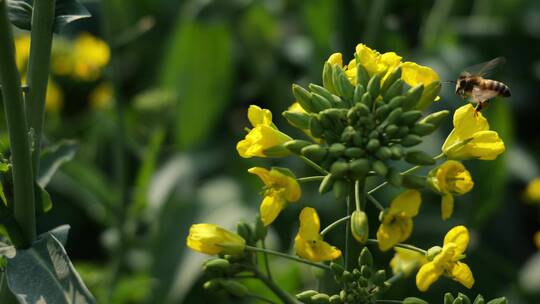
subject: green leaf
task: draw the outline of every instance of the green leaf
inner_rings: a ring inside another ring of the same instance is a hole
[[[55,9],[55,20],[53,26],[54,32],[58,33],[62,27],[74,21],[81,19],[90,17],[91,15],[85,7],[76,0],[56,0]],[[32,8],[33,0],[7,0],[8,8],[8,13],[10,21],[19,28],[25,30],[31,30]]]
[[[38,184],[43,188],[45,188],[51,179],[54,174],[62,164],[69,161],[73,159],[78,149],[78,146],[75,141],[69,140],[61,141],[55,145],[47,148],[42,151],[41,156],[40,167],[39,174],[37,180]]]
[[[52,208],[52,201],[48,192],[44,189],[38,184],[36,182],[35,186],[35,190],[36,206],[41,206],[41,208],[36,209],[37,214],[44,213],[50,211]]]
[[[46,232],[39,235],[38,239],[41,239],[46,237],[49,235],[53,235],[64,247],[67,242],[68,234],[70,229],[70,225],[65,224],[52,229]]]
[[[31,248],[24,250],[17,250],[15,257],[7,261],[6,271],[9,288],[21,303],[68,303],[79,304],[96,303],[94,299],[82,281],[72,264],[64,248],[58,239],[51,234],[48,235],[34,243]]]
[[[173,90],[176,97],[176,129],[175,140],[177,144],[184,148],[196,146],[207,140],[230,100],[229,96],[233,75],[233,55],[232,34],[228,25],[224,23],[205,24],[201,22],[182,22],[178,24],[167,51],[162,66],[160,82],[164,90]]]

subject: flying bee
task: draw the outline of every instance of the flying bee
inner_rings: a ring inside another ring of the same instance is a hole
[[[470,97],[472,102],[476,103],[475,110],[475,114],[485,108],[491,99],[498,96],[505,97],[510,97],[511,93],[509,87],[505,84],[499,81],[484,78],[497,66],[505,62],[503,57],[498,57],[488,62],[474,66],[467,70],[471,71],[478,70],[478,72],[462,72],[456,81],[455,93],[463,99]]]

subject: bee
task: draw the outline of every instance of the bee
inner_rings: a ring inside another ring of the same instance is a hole
[[[501,64],[505,61],[501,56],[489,61],[489,62],[473,66],[467,70],[471,71],[478,70],[476,73],[471,73],[466,71],[462,72],[456,81],[455,93],[463,99],[470,97],[471,102],[476,103],[475,109],[475,113],[477,113],[486,107],[491,99],[498,96],[505,97],[510,97],[511,93],[509,87],[505,84],[499,81],[484,78],[497,66]]]

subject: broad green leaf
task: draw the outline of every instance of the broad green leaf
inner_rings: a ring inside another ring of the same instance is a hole
[[[40,206],[41,207],[35,209],[37,214],[45,213],[51,210],[52,208],[52,201],[48,192],[44,189],[38,184],[36,182],[35,187],[35,194],[36,206]]]
[[[55,9],[55,20],[53,26],[54,32],[58,33],[62,27],[72,22],[83,18],[87,18],[91,16],[87,9],[76,0],[56,0]],[[19,28],[25,30],[30,30],[31,28],[32,8],[33,0],[8,0],[8,13],[10,21]]]
[[[45,188],[54,174],[62,164],[69,161],[73,159],[77,150],[78,150],[78,146],[75,141],[65,140],[61,141],[55,145],[47,148],[42,151],[41,156],[41,163],[39,173],[37,180],[38,184],[43,188]]]
[[[176,97],[176,130],[175,139],[177,144],[184,148],[193,147],[207,140],[212,130],[220,118],[228,103],[233,73],[232,35],[229,26],[223,23],[216,23],[207,24],[199,22],[186,22],[180,21],[172,37],[161,68],[161,84],[164,90],[173,90]]]
[[[15,257],[8,260],[6,269],[8,284],[10,289],[22,304],[31,303],[49,303],[60,304],[64,303],[83,304],[95,303],[94,299],[80,278],[72,264],[62,244],[51,233],[43,238],[35,242],[30,249],[22,250],[17,250]]]
[[[39,235],[38,239],[44,238],[49,235],[53,235],[61,244],[65,246],[67,242],[68,234],[70,229],[70,225],[65,224],[52,229],[46,232]]]

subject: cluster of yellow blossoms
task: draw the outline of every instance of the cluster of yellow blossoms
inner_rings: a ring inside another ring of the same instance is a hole
[[[93,82],[98,80],[102,74],[110,59],[110,50],[108,45],[102,40],[87,33],[82,33],[73,40],[69,40],[62,38],[54,38],[53,47],[51,57],[51,69],[53,78],[68,78],[78,82]],[[30,35],[25,34],[17,37],[15,41],[16,55],[16,64],[25,83],[26,73],[30,49]],[[89,101],[92,108],[97,109],[103,109],[108,108],[112,100],[112,88],[109,83],[104,82],[97,85],[89,97]],[[64,95],[58,83],[52,79],[49,79],[46,96],[46,110],[50,112],[57,112],[62,108],[64,101]]]
[[[445,220],[451,217],[454,209],[454,197],[471,191],[474,185],[471,175],[460,161],[473,159],[492,160],[505,151],[504,143],[497,133],[490,129],[488,122],[481,113],[475,113],[474,108],[470,103],[458,108],[453,117],[453,129],[442,146],[442,154],[432,159],[417,151],[410,152],[405,159],[419,167],[436,164],[436,160],[446,157],[446,161],[432,169],[422,183],[418,183],[397,195],[386,209],[381,206],[380,225],[377,231],[375,240],[368,239],[367,218],[354,216],[361,212],[359,204],[354,214],[341,220],[363,221],[357,225],[361,231],[351,231],[360,243],[377,243],[380,250],[385,251],[394,248],[395,254],[390,263],[393,273],[409,275],[419,268],[416,278],[418,290],[425,291],[441,276],[446,276],[469,288],[474,284],[473,274],[466,264],[462,263],[469,240],[468,230],[463,226],[454,227],[446,234],[442,247],[435,246],[426,251],[401,244],[409,238],[413,230],[413,220],[419,213],[422,201],[420,189],[427,187],[441,195],[441,217]],[[404,114],[414,123],[419,119],[422,110],[439,98],[440,83],[438,75],[430,68],[411,62],[403,62],[402,57],[392,52],[381,54],[360,43],[356,49],[355,58],[344,66],[341,53],[335,53],[329,57],[324,69],[334,69],[334,73],[323,71],[324,88],[316,86],[312,87],[329,99],[336,98],[338,107],[342,99],[325,91],[342,93],[350,98],[359,90],[366,92],[390,91],[396,77],[411,88],[411,96],[420,91],[415,108]],[[237,145],[237,151],[241,157],[281,157],[298,154],[291,149],[292,138],[278,129],[272,120],[272,112],[253,105],[248,108],[248,119],[252,127]],[[259,210],[262,223],[266,226],[271,224],[288,204],[300,201],[301,190],[298,180],[290,170],[276,167],[269,169],[254,167],[247,171],[259,177],[264,184],[263,198]],[[303,207],[299,217],[300,224],[294,247],[296,255],[303,259],[313,262],[333,261],[342,255],[341,250],[324,241],[317,212],[312,207]],[[211,224],[192,225],[186,244],[192,249],[206,254],[232,254],[240,252],[245,248],[245,240],[238,235]],[[300,119],[314,115],[309,105],[298,99],[289,109],[299,121],[295,126],[304,131],[313,144],[329,147],[330,153],[352,155],[350,159],[338,162],[343,167],[366,155],[364,150],[356,146],[350,147],[332,142],[313,133],[312,119],[307,124]],[[385,167],[379,170],[376,159],[362,178],[378,174],[395,182],[390,184],[401,186],[401,175],[392,177],[392,172]],[[370,152],[386,160],[395,151],[399,152],[396,159],[401,159],[401,150],[393,149],[394,141],[390,140],[389,148],[376,145]],[[431,120],[410,127],[423,134],[428,134],[436,128],[436,123]],[[325,168],[317,167],[320,172],[327,175],[321,184],[321,189],[328,177],[341,177],[335,163]],[[384,122],[369,137],[377,136],[389,130],[388,123]],[[419,142],[416,135],[411,135],[402,144],[407,147],[415,145]],[[373,98],[380,108],[384,98],[375,93]],[[347,120],[354,114],[354,105],[344,107],[349,110]],[[318,94],[306,95],[325,103]],[[308,164],[317,166],[317,162],[303,157]],[[394,116],[395,122],[402,113],[401,107]],[[382,111],[368,110],[384,118]],[[375,89],[373,82],[378,76],[380,81]],[[409,133],[408,127],[401,127],[400,132]],[[371,77],[366,91],[363,87]],[[340,73],[344,73],[345,80],[340,79]],[[392,103],[385,99],[388,109]],[[369,125],[369,120],[361,122]],[[407,96],[397,100],[406,100]],[[344,221],[338,220],[334,224]]]
[[[524,193],[524,199],[529,202],[538,204],[539,202],[540,204],[540,178],[536,178],[532,180],[531,180],[527,186]],[[539,250],[540,248],[540,230],[534,234],[533,239],[534,243]]]

